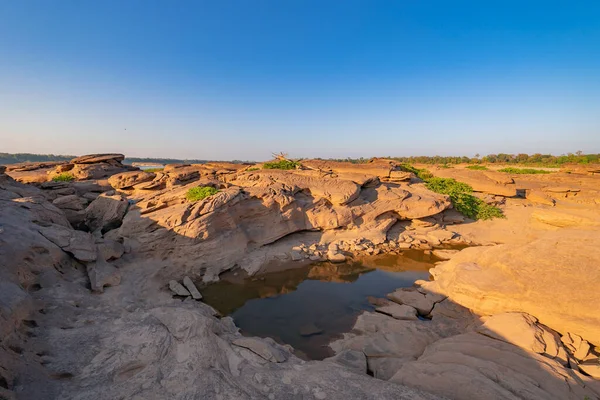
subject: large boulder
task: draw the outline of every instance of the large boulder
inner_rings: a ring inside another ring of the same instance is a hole
[[[113,229],[120,227],[129,205],[129,203],[127,199],[120,195],[112,195],[102,194],[89,204],[85,211],[85,222],[91,231],[98,231],[105,233]]]
[[[538,318],[540,322],[561,333],[573,332],[594,343],[600,343],[600,314],[593,312],[600,303],[600,292],[590,282],[600,282],[600,254],[597,250],[600,246],[600,236],[594,231],[570,230],[567,236],[564,231],[550,232],[531,242],[520,245],[500,245],[492,247],[479,247],[465,249],[446,262],[431,270],[437,288],[453,301],[483,316],[505,312],[525,312]]]

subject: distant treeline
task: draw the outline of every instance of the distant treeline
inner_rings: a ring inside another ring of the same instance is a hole
[[[600,162],[600,154],[583,154],[579,151],[574,154],[570,153],[558,156],[538,153],[530,155],[522,153],[517,155],[500,153],[487,155],[482,157],[478,154],[473,157],[461,156],[422,156],[400,157],[384,157],[401,163],[418,164],[444,164],[448,165],[465,163],[474,164],[511,164],[552,167],[559,167],[564,164],[573,163],[578,163],[583,164]],[[349,161],[355,163],[364,163],[369,162],[369,158],[360,158],[356,159],[349,158],[345,159],[338,159],[335,161]]]
[[[490,154],[482,157],[477,153],[475,157],[439,156],[384,157],[401,163],[420,164],[444,164],[448,165],[464,163],[477,164],[513,164],[546,167],[559,167],[563,164],[570,163],[578,163],[583,164],[600,162],[600,154],[584,154],[580,150],[574,154],[570,153],[558,156],[537,153],[532,155],[524,154]],[[0,165],[27,162],[68,161],[76,156],[65,155],[20,153],[13,154],[7,153],[0,153]],[[211,162],[210,160],[190,159],[152,158],[144,158],[128,157],[123,161],[128,164],[135,162],[140,163],[173,164],[183,163],[188,164],[200,164]],[[328,159],[336,161],[348,161],[354,163],[368,163],[371,158],[346,158],[344,159]],[[232,163],[247,163],[252,161],[233,160]]]
[[[76,157],[75,156],[65,155],[43,154],[19,153],[12,154],[10,153],[0,153],[0,165],[5,164],[11,164],[25,162],[37,162],[60,161],[68,161]]]
[[[69,161],[77,156],[70,155],[39,154],[23,153],[17,153],[13,154],[9,153],[0,153],[0,165],[27,162],[37,162],[60,161]],[[141,163],[175,164],[185,163],[186,164],[201,164],[209,162],[211,160],[187,159],[153,158],[143,158],[129,157],[124,159],[124,163],[129,164],[134,162]],[[243,163],[246,161],[237,160],[233,160],[232,163]]]

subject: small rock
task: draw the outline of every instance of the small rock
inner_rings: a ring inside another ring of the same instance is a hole
[[[336,252],[334,252],[330,250],[327,254],[327,259],[331,262],[336,263],[340,263],[346,261],[346,256],[343,254]]]
[[[169,280],[169,287],[172,292],[179,296],[189,296],[190,294],[188,290],[183,286],[175,280],[171,280],[170,282]]]
[[[387,295],[389,299],[400,304],[404,304],[412,307],[416,309],[420,315],[427,316],[431,311],[435,303],[432,299],[421,293],[416,290],[406,289],[399,289],[394,292]]]
[[[183,280],[183,284],[187,290],[188,290],[191,295],[193,299],[198,300],[202,299],[202,295],[201,294],[198,290],[195,285],[192,281],[187,275]]]
[[[303,255],[298,251],[292,251],[291,254],[291,259],[294,261],[299,261],[303,259]]]

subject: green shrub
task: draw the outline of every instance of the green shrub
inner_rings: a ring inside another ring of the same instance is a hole
[[[417,177],[425,181],[431,178],[433,178],[433,174],[432,174],[426,169],[419,169],[409,164],[403,164],[398,167],[402,170],[402,171],[414,173]]]
[[[454,168],[454,167],[447,164],[444,164],[440,165],[440,168],[445,169],[449,169]]]
[[[494,218],[504,218],[502,211],[498,208],[487,204],[482,200],[472,195],[472,187],[467,184],[460,182],[450,178],[443,178],[433,177],[425,180],[428,189],[437,193],[448,195],[455,209],[464,215],[472,219],[478,220],[479,219],[486,220]]]
[[[186,200],[193,202],[197,201],[202,200],[219,192],[219,190],[213,187],[209,186],[200,186],[191,188],[187,191],[186,196]]]
[[[164,168],[160,168],[156,167],[158,168],[151,168],[143,170],[143,172],[159,172],[164,170]]]
[[[274,169],[287,170],[296,169],[296,168],[299,164],[298,162],[289,160],[278,160],[280,161],[267,162],[263,164],[263,169]]]
[[[465,168],[472,170],[487,170],[489,169],[485,166],[481,165],[470,165]]]
[[[67,172],[64,172],[57,175],[52,178],[53,183],[54,182],[70,182],[74,180],[75,178],[76,177],[72,174]]]
[[[503,172],[515,174],[547,174],[552,173],[549,171],[530,168],[517,168],[510,167],[502,169],[498,171]]]
[[[245,171],[256,171],[260,169],[257,167],[252,167],[250,168],[249,168]]]

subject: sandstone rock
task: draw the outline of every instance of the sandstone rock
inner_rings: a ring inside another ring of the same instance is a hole
[[[350,350],[346,350],[339,353],[332,357],[325,359],[324,361],[334,362],[360,374],[366,374],[367,370],[367,361],[366,357],[364,353],[360,351]]]
[[[120,284],[121,280],[121,275],[118,269],[113,266],[102,259],[99,259],[94,262],[89,263],[86,265],[87,273],[89,278],[92,291],[99,292],[103,292],[105,286],[116,286]]]
[[[74,166],[74,164],[69,163],[67,164],[58,165],[55,169],[55,172],[58,173],[66,172],[71,170]]]
[[[600,174],[600,164],[563,164],[561,167],[560,172],[570,173],[575,174],[588,174],[592,175],[596,174]]]
[[[92,154],[90,155],[86,155],[74,158],[69,162],[72,164],[91,164],[112,161],[120,162],[124,160],[125,156],[122,154]]]
[[[43,236],[63,250],[72,254],[77,259],[81,261],[88,262],[95,261],[97,257],[97,253],[93,238],[88,232],[77,231],[58,225],[52,224],[47,227],[40,227],[39,231]]]
[[[445,249],[436,249],[432,251],[432,254],[436,257],[442,260],[447,260],[451,258],[459,252],[459,250]]]
[[[116,165],[104,163],[100,163],[96,164],[76,164],[70,172],[76,179],[81,180],[101,179],[133,169],[132,167],[128,167],[120,164]]]
[[[594,218],[569,212],[546,209],[536,209],[531,215],[532,219],[533,219],[546,224],[557,227],[586,226],[596,226],[600,225],[600,218]]]
[[[548,346],[551,350],[549,356],[554,358],[557,354],[557,350],[560,345],[557,334],[550,332],[546,333],[546,329],[537,324],[537,319],[526,313],[503,313],[494,315],[486,319],[483,325],[477,328],[476,331],[487,336],[500,340],[506,341],[526,350],[541,354],[545,353]]]
[[[427,233],[427,237],[431,240],[436,240],[440,242],[446,242],[452,239],[455,235],[455,233],[447,230],[440,229],[438,230],[431,231]]]
[[[344,334],[344,338],[331,343],[330,347],[337,353],[347,350],[361,351],[366,355],[370,369],[376,377],[391,377],[397,370],[401,368],[403,363],[416,360],[423,352],[428,345],[439,339],[438,335],[429,329],[420,321],[397,320],[379,313],[367,313],[360,314],[351,332]]]
[[[395,291],[387,295],[387,298],[397,303],[406,305],[411,307],[417,310],[419,314],[425,316],[429,314],[433,308],[435,303],[432,298],[425,295],[416,290],[398,289]]]
[[[541,191],[536,189],[531,189],[526,192],[526,198],[534,203],[547,205],[552,206],[556,205],[555,204],[555,200]]]
[[[183,280],[183,284],[187,290],[188,290],[191,295],[193,299],[198,300],[202,299],[202,295],[201,294],[198,290],[193,282],[190,278],[186,276]]]
[[[73,210],[78,211],[84,209],[84,204],[77,195],[72,194],[74,195],[70,195],[59,197],[51,203],[61,209],[66,210]]]
[[[346,261],[346,256],[342,253],[330,250],[329,250],[327,254],[327,258],[330,262],[339,263]]]
[[[578,365],[579,369],[588,375],[596,379],[600,379],[600,363],[598,359],[594,361],[588,362],[584,362]]]
[[[512,178],[507,174],[502,172],[494,171],[483,171],[483,175],[495,182],[502,185],[513,184],[515,183],[513,178]]]
[[[484,399],[519,399],[523,398],[539,400],[558,399],[580,400],[587,396],[594,396],[593,391],[578,384],[578,377],[570,370],[563,367],[556,361],[543,356],[523,350],[511,344],[500,341],[475,333],[467,333],[440,340],[428,346],[423,355],[416,361],[404,363],[400,370],[390,379],[392,381],[417,388],[426,388],[432,393],[459,400]]]
[[[375,312],[376,311],[390,316],[396,319],[401,320],[417,320],[418,318],[416,309],[410,306],[403,304],[395,304],[391,304],[376,308]]]
[[[593,231],[571,230],[567,236],[561,231],[544,233],[539,239],[518,245],[499,245],[491,247],[474,247],[465,249],[448,261],[430,270],[440,291],[457,303],[481,315],[491,315],[506,312],[524,312],[535,316],[543,324],[559,332],[573,332],[593,343],[600,343],[600,315],[588,312],[600,303],[600,291],[582,291],[581,288],[589,287],[589,282],[600,281],[600,255],[597,251],[600,246],[600,236]]]
[[[190,293],[185,287],[175,280],[170,280],[169,283],[169,289],[174,293],[179,296],[190,296]]]
[[[394,170],[390,172],[389,180],[394,182],[409,181],[416,176],[413,173],[401,171],[396,171]]]
[[[85,220],[87,225],[91,231],[96,231],[98,230],[105,233],[120,226],[128,207],[128,201],[123,197],[119,195],[110,196],[103,193],[86,208],[86,216]]]
[[[123,244],[115,240],[104,238],[102,239],[96,239],[96,243],[98,250],[98,254],[102,259],[106,261],[113,260],[120,258],[124,253],[124,248]]]
[[[117,174],[111,176],[108,180],[109,183],[113,188],[118,189],[130,188],[138,184],[145,182],[152,181],[156,177],[155,173],[146,172],[142,171],[131,171],[127,172],[124,172]]]
[[[237,346],[249,349],[250,350],[266,360],[271,362],[280,363],[286,361],[289,355],[283,350],[275,345],[270,344],[265,341],[252,338],[241,338],[233,341],[232,343]]]

